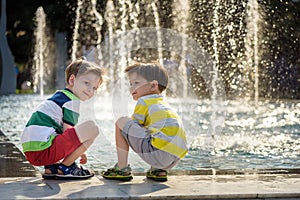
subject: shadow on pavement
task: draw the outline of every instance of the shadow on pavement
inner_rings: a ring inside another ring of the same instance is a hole
[[[0,194],[1,194],[0,199],[22,199],[26,198],[33,199],[39,199],[57,195],[61,190],[59,183],[52,184],[51,186],[41,178],[33,177],[29,178],[7,178],[7,181],[5,178],[1,178],[2,183],[1,181]]]
[[[84,188],[77,192],[68,195],[67,197],[71,199],[86,198],[86,199],[91,198],[116,198],[120,199],[124,198],[128,198],[140,197],[144,195],[155,194],[155,193],[169,188],[169,186],[162,182],[157,182],[145,179],[139,182],[125,182],[113,180],[107,180],[98,177],[99,181],[99,185],[95,186],[91,186]]]

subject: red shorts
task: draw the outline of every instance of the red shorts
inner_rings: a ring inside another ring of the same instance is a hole
[[[69,128],[61,134],[57,135],[53,141],[52,145],[48,148],[42,151],[39,151],[25,152],[25,155],[27,159],[32,165],[39,166],[48,165],[56,163],[71,154],[74,150],[78,148],[81,144],[77,135],[74,128]]]

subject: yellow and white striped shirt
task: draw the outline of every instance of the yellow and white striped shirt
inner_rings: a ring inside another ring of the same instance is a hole
[[[183,158],[186,154],[188,150],[187,146],[186,135],[185,131],[183,127],[182,122],[179,116],[163,98],[162,94],[154,94],[148,95],[139,98],[132,116],[133,120],[136,120],[142,126],[148,130],[152,137],[152,141],[151,142],[153,146],[161,150],[165,151],[178,157]]]

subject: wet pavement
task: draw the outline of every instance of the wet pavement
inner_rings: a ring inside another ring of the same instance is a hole
[[[134,173],[134,179],[129,182],[125,182],[103,179],[98,173],[91,179],[77,181],[51,180],[46,180],[42,179],[39,171],[28,163],[20,150],[6,138],[0,130],[0,199],[6,200],[17,199],[107,199],[149,199],[153,200],[172,199],[187,199],[191,200],[196,199],[272,199],[281,200],[286,199],[293,200],[300,199],[300,169],[283,169],[277,170],[267,169],[253,170],[249,169],[245,170],[216,170],[208,169],[188,171],[171,171],[168,182],[156,182],[145,178],[145,173]]]

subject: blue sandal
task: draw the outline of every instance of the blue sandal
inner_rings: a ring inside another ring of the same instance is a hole
[[[55,179],[57,174],[58,174],[58,172],[57,168],[58,164],[53,164],[51,165],[46,165],[45,164],[44,169],[48,169],[52,172],[50,173],[46,173],[42,174],[42,177],[45,179]]]
[[[62,164],[58,164],[57,166],[57,170],[58,169],[64,173],[62,174],[57,173],[56,175],[56,179],[64,179],[68,180],[81,179],[86,179],[90,178],[94,176],[94,173],[93,173],[89,170],[83,167],[84,166],[78,166],[75,162],[70,166],[66,166]]]

